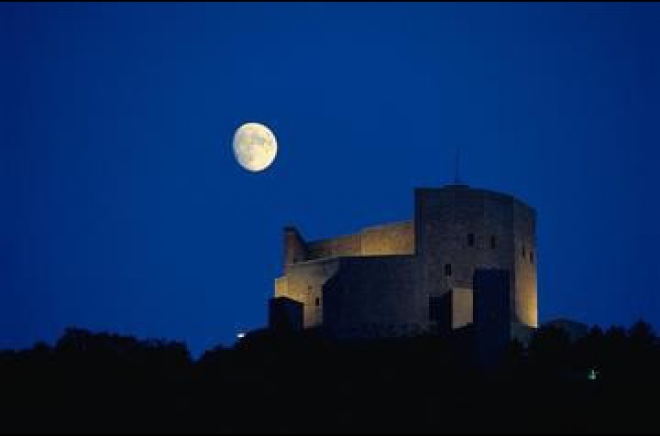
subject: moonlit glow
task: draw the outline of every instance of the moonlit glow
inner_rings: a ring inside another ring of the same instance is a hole
[[[238,128],[234,136],[233,147],[235,156],[239,164],[248,171],[255,172],[263,171],[271,165],[274,160],[277,153],[277,142],[275,136],[269,128],[259,123],[247,123]]]

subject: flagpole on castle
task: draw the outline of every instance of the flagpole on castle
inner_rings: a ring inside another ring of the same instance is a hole
[[[455,170],[455,179],[454,181],[456,185],[461,184],[460,179],[460,146],[457,145],[456,149]]]

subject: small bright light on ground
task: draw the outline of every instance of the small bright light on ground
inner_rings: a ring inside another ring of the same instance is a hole
[[[246,335],[247,334],[240,332],[242,333],[238,333],[237,336],[238,339],[243,339]]]
[[[588,377],[589,380],[596,380],[598,375],[598,373],[595,369],[591,369],[589,372]]]

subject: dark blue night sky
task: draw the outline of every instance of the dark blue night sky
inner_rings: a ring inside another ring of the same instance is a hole
[[[630,324],[642,316],[660,327],[660,205],[658,166],[660,158],[660,4],[375,4],[1,4],[0,13],[0,347],[30,347],[36,340],[54,341],[67,326],[187,341],[195,353],[220,343],[231,344],[237,332],[266,324],[266,301],[281,270],[282,226],[295,223],[310,240],[355,231],[366,225],[411,218],[414,186],[438,186],[453,181],[455,147],[462,148],[462,179],[469,185],[511,193],[537,208],[540,320],[563,316],[601,325]],[[277,134],[280,148],[275,164],[265,173],[251,174],[237,166],[230,147],[234,129],[246,121],[264,122]]]

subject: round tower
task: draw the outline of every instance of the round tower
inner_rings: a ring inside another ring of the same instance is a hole
[[[440,188],[418,188],[415,193],[415,235],[421,285],[429,298],[430,327],[446,319],[446,310],[437,310],[439,306],[446,307],[449,300],[451,328],[459,328],[472,322],[473,305],[473,280],[476,269],[501,269],[510,271],[510,312],[506,314],[513,326],[538,327],[537,303],[535,210],[519,200],[509,195],[481,189],[474,189],[464,185],[450,185]]]

